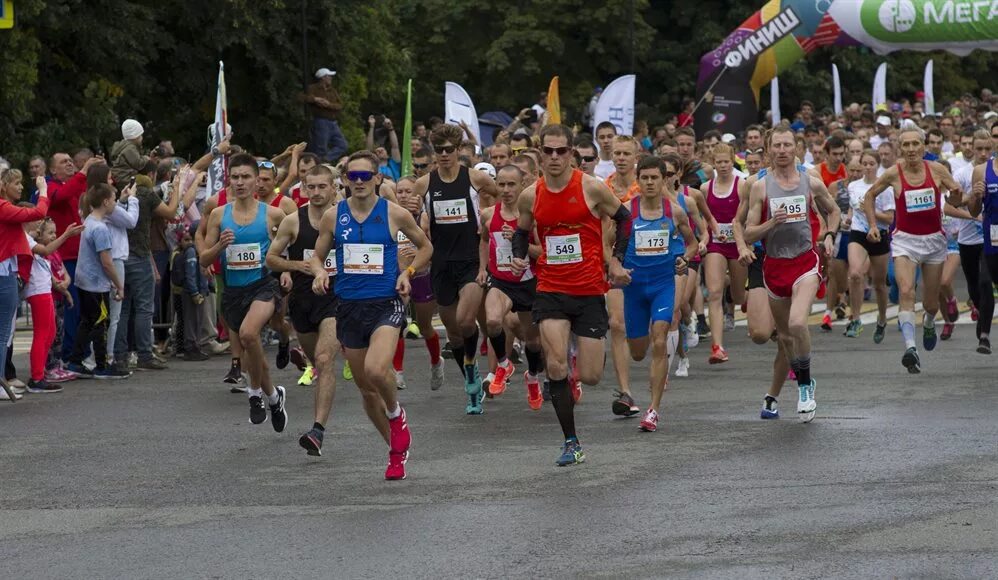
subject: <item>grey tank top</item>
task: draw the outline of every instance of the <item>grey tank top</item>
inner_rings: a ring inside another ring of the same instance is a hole
[[[811,198],[809,178],[806,172],[799,171],[800,182],[795,188],[787,190],[780,186],[775,176],[771,172],[765,176],[767,204],[766,210],[769,217],[780,206],[786,209],[788,216],[787,221],[771,230],[765,240],[766,254],[774,258],[787,259],[798,257],[813,248],[811,223],[809,217]]]

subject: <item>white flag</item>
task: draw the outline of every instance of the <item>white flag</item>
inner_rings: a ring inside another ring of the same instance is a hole
[[[872,100],[872,105],[874,113],[887,109],[886,84],[887,70],[887,63],[882,63],[877,69],[873,85]]]
[[[470,128],[478,143],[482,142],[477,114],[472,100],[466,91],[459,84],[452,82],[445,82],[445,123],[459,125],[462,121]]]
[[[770,106],[772,115],[772,124],[774,127],[781,122],[779,87],[778,77],[774,77],[771,81],[771,102]]]
[[[925,68],[923,89],[924,93],[924,110],[926,115],[934,115],[935,113],[933,87],[933,60],[930,59],[927,63]]]
[[[227,120],[227,105],[224,75],[224,65],[220,60],[219,67],[214,123],[210,132],[211,141],[210,146],[214,150],[228,133],[229,127]],[[217,195],[225,185],[227,173],[227,157],[222,155],[215,155],[207,171],[207,196]]]
[[[841,115],[843,110],[842,106],[841,89],[839,73],[836,65],[832,63],[833,89],[833,108],[835,115]]]
[[[593,127],[595,133],[595,127],[602,122],[609,121],[616,127],[618,135],[632,135],[634,123],[634,105],[636,81],[636,76],[632,74],[619,77],[610,83],[603,92],[597,102],[593,119]]]

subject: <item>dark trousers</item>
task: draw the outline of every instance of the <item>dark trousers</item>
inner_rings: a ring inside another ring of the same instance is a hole
[[[75,364],[82,364],[86,355],[87,345],[92,342],[97,369],[106,369],[107,357],[107,334],[109,323],[109,292],[97,293],[78,289],[79,299],[77,305],[80,310],[80,321],[76,333],[72,353],[69,360]]]

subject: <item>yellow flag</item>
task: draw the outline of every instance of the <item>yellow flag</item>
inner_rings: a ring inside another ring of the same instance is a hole
[[[561,124],[561,117],[559,91],[559,76],[554,76],[551,80],[547,94],[547,119],[546,124]]]

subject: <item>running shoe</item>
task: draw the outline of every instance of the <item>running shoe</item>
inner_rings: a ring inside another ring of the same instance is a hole
[[[286,392],[284,386],[276,386],[275,389],[279,397],[278,403],[269,405],[271,413],[272,426],[275,432],[282,433],[287,423],[288,417],[285,407],[286,397]]]
[[[677,367],[676,376],[679,377],[688,377],[689,375],[690,361],[689,357],[680,357]]]
[[[710,337],[711,333],[709,327],[706,322],[698,319],[696,325],[696,333],[699,339],[703,340]]]
[[[943,326],[942,332],[939,338],[945,341],[950,339],[955,329],[955,324],[949,322],[945,322]]]
[[[153,356],[152,358],[145,360],[139,360],[134,367],[138,370],[155,370],[153,371],[165,370],[168,368],[165,362]]]
[[[971,303],[970,310],[971,316],[971,320],[975,322],[978,321],[979,317],[979,311],[975,305]]]
[[[353,381],[353,374],[348,361],[344,361],[344,365],[342,373],[344,380],[349,381]]]
[[[50,383],[60,383],[74,380],[78,377],[74,373],[58,368],[54,368],[45,372],[45,380]]]
[[[266,408],[263,401],[263,398],[259,396],[249,397],[250,413],[250,422],[255,425],[263,423],[266,419]]]
[[[861,319],[853,319],[849,324],[845,333],[845,337],[855,338],[859,337],[863,329],[863,325]]]
[[[8,400],[15,402],[23,398],[24,396],[14,391],[12,387],[8,385],[6,381],[0,379],[0,400]]]
[[[573,400],[573,403],[577,404],[581,401],[583,394],[582,384],[577,378],[570,376],[568,380],[569,380],[569,386]]]
[[[828,332],[832,330],[832,320],[830,314],[826,313],[823,317],[821,322],[820,327],[822,331]]]
[[[797,410],[798,414],[801,418],[802,422],[807,423],[811,422],[814,417],[816,409],[816,402],[814,398],[814,394],[816,383],[812,378],[810,385],[799,385],[799,398],[797,406]]]
[[[696,327],[692,322],[684,327],[685,343],[687,350],[694,348],[700,343],[700,337],[696,330]]]
[[[834,312],[837,320],[842,320],[846,318],[847,313],[846,309],[846,305],[840,302],[836,307]]]
[[[43,379],[38,381],[30,380],[29,381],[26,386],[27,391],[31,393],[39,393],[43,394],[61,392],[64,387],[54,384],[52,384]]]
[[[93,378],[103,380],[119,380],[129,378],[132,374],[131,372],[120,369],[115,366],[109,366],[107,367],[94,369]]]
[[[394,418],[389,420],[390,433],[389,440],[391,451],[395,453],[407,453],[411,445],[411,433],[407,421],[407,416],[404,408],[399,404],[400,415]]]
[[[418,339],[422,338],[421,332],[420,332],[418,324],[416,322],[412,322],[405,328],[405,337],[408,339]]]
[[[178,354],[178,358],[180,358],[185,361],[192,362],[201,362],[209,360],[210,356],[206,353],[200,350],[189,350]]]
[[[244,381],[240,383],[234,385],[230,389],[230,393],[236,394],[239,393],[247,393],[248,389]]]
[[[659,418],[658,413],[654,410],[649,408],[646,412],[643,418],[639,424],[639,430],[646,432],[655,432],[657,429],[657,425]]]
[[[84,379],[92,379],[94,376],[93,371],[89,368],[81,364],[71,363],[66,364],[66,370],[75,374],[77,378]]]
[[[779,412],[777,399],[769,395],[765,395],[763,405],[760,414],[760,418],[766,420],[772,420],[779,419]]]
[[[448,340],[443,346],[441,350],[441,357],[445,359],[453,360],[454,358],[451,344]]]
[[[244,382],[244,378],[241,371],[241,366],[238,362],[233,361],[227,374],[223,379],[223,383],[234,384],[239,384]]]
[[[632,397],[629,393],[624,393],[619,391],[616,393],[617,397],[612,404],[612,413],[619,416],[630,417],[639,413],[640,409],[635,403]]]
[[[395,378],[396,382],[397,390],[405,390],[407,387],[403,371],[394,371]]]
[[[511,361],[507,360],[504,365],[498,365],[495,372],[495,376],[489,386],[489,392],[494,396],[500,396],[506,389],[508,380],[515,371],[515,368]]]
[[[311,456],[322,456],[321,450],[324,434],[324,432],[314,427],[299,437],[299,445],[306,450],[307,454]]]
[[[544,399],[542,394],[540,384],[536,375],[531,375],[527,370],[524,374],[524,379],[527,389],[527,398],[529,407],[533,410],[538,410],[542,407]]]
[[[279,369],[284,369],[290,363],[290,354],[289,350],[290,346],[290,342],[282,342],[278,344],[278,351],[276,357],[276,367]]]
[[[923,346],[926,351],[930,351],[934,350],[937,342],[937,338],[934,325],[931,327],[923,325]]]
[[[728,362],[729,359],[728,355],[723,347],[719,345],[713,345],[712,348],[711,354],[709,358],[709,364],[718,364]]]
[[[389,454],[389,461],[385,473],[385,480],[404,480],[407,476],[405,467],[408,457],[408,453],[398,453],[390,451]]]
[[[566,440],[564,444],[562,452],[556,463],[559,466],[569,466],[583,463],[586,459],[581,445],[575,437]]]
[[[441,358],[435,365],[431,365],[430,387],[432,391],[437,391],[443,386],[445,378],[444,369],[444,362]]]
[[[724,313],[724,329],[729,332],[735,328],[735,322],[733,314]]]
[[[959,318],[959,312],[957,298],[954,296],[948,299],[945,305],[944,313],[948,322],[955,323]]]
[[[907,369],[910,374],[916,374],[920,373],[920,361],[916,347],[910,347],[905,352],[902,358],[902,364]]]
[[[309,365],[307,358],[303,350],[300,346],[297,346],[290,351],[290,362],[296,366],[299,371],[304,371]]]
[[[992,351],[990,343],[989,338],[983,338],[983,337],[979,339],[979,344],[977,348],[978,353],[990,355]]]
[[[515,340],[513,346],[509,355],[509,360],[514,364],[522,364],[524,356],[523,355],[523,344],[519,340]]]
[[[312,386],[313,382],[315,378],[314,366],[308,365],[299,379],[297,383],[300,386]]]
[[[886,327],[886,321],[882,323],[878,322],[876,326],[873,338],[875,344],[879,344],[883,341],[885,337]]]
[[[490,391],[490,386],[496,375],[490,371],[482,381],[482,387],[485,394],[490,399],[494,397]]]
[[[483,413],[482,403],[483,393],[483,388],[482,379],[479,372],[477,360],[470,364],[465,364],[465,389],[466,393],[469,397],[469,402],[466,406],[466,414],[479,415]]]

